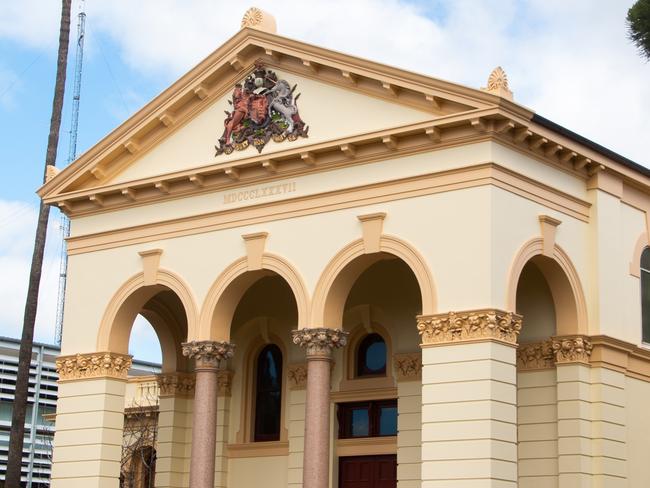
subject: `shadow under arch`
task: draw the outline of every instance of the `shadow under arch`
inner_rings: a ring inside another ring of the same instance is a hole
[[[335,255],[323,271],[317,284],[312,305],[311,322],[308,327],[323,327],[336,328],[342,326],[345,302],[350,291],[359,276],[373,264],[384,259],[389,255],[399,258],[410,268],[418,284],[421,295],[422,314],[427,315],[435,313],[436,305],[436,296],[434,283],[430,270],[423,257],[411,245],[396,237],[383,235],[380,238],[379,252],[366,254],[363,239],[359,239],[349,244]]]
[[[506,304],[508,310],[516,311],[517,288],[522,271],[527,263],[532,260],[543,275],[548,285],[554,302],[556,317],[556,335],[588,334],[587,308],[583,290],[577,271],[566,252],[556,244],[554,248],[552,258],[543,254],[543,238],[534,238],[524,244],[515,257],[511,266],[506,293]]]
[[[162,353],[162,369],[164,373],[187,369],[187,361],[182,355],[180,344],[196,333],[197,323],[197,309],[194,298],[187,284],[172,272],[161,269],[157,272],[155,284],[145,285],[144,275],[142,272],[135,275],[122,285],[111,299],[103,315],[97,338],[97,351],[107,351],[128,354],[129,340],[134,320],[138,314],[143,315],[152,326],[159,340]]]
[[[291,289],[296,303],[298,320],[298,327],[304,327],[308,320],[309,302],[309,296],[301,276],[289,262],[278,256],[265,252],[262,257],[261,269],[253,270],[248,270],[248,261],[246,257],[240,258],[225,269],[217,279],[208,292],[200,315],[198,335],[191,339],[226,341],[230,341],[231,324],[237,306],[246,291],[256,282],[263,277],[275,274],[284,279]]]

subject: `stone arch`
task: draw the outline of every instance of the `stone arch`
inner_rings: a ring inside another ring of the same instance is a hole
[[[635,244],[633,252],[632,258],[629,265],[629,271],[630,275],[640,278],[640,264],[641,256],[645,248],[649,246],[650,244],[648,240],[648,234],[644,232],[640,235]]]
[[[316,286],[312,307],[310,327],[340,327],[342,323],[345,301],[353,285],[362,272],[375,263],[385,258],[386,253],[392,255],[402,260],[412,271],[418,283],[421,295],[422,314],[426,315],[435,313],[436,305],[436,296],[434,282],[429,267],[421,254],[409,244],[399,238],[392,236],[382,235],[380,239],[379,252],[366,254],[363,239],[359,239],[349,244],[335,255],[323,271]]]
[[[196,302],[188,285],[175,273],[159,268],[154,285],[145,285],[144,273],[138,273],[125,282],[111,298],[101,321],[97,341],[97,351],[107,351],[127,354],[131,329],[135,318],[140,312],[150,322],[160,342],[163,361],[163,371],[168,372],[185,369],[186,361],[181,354],[180,345],[197,330],[197,311]],[[160,292],[172,292],[181,303],[185,317],[183,330],[167,326],[172,319],[179,319],[178,314],[158,298]]]
[[[211,340],[228,341],[230,337],[230,328],[233,316],[238,303],[248,288],[261,278],[274,273],[283,278],[291,289],[296,302],[298,318],[298,327],[304,327],[308,320],[309,302],[309,296],[301,276],[289,262],[278,256],[265,252],[262,257],[261,269],[249,271],[248,266],[248,259],[244,257],[236,261],[226,268],[217,279],[210,289],[205,300],[200,317],[198,334],[194,339],[203,340]]]
[[[557,335],[588,334],[587,309],[583,289],[577,272],[567,253],[561,247],[556,244],[553,249],[553,257],[548,257],[543,254],[543,238],[534,238],[524,244],[516,256],[511,266],[507,288],[506,303],[508,310],[516,311],[516,304],[517,288],[523,268],[532,259],[545,277],[555,303]]]

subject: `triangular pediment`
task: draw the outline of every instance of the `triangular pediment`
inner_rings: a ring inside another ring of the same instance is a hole
[[[268,158],[265,168],[273,168],[273,159],[283,160],[291,152],[299,153],[303,161],[311,162],[312,151],[340,140],[342,150],[353,152],[349,139],[380,137],[392,129],[431,126],[435,134],[434,123],[463,116],[480,115],[501,107],[513,112],[530,113],[513,103],[487,93],[319,48],[273,34],[244,28],[197,66],[40,189],[39,193],[49,204],[86,198],[99,205],[103,197],[92,198],[96,189],[116,189],[125,200],[133,199],[133,191],[123,188],[125,184],[144,185],[160,177],[160,181],[182,174],[185,178],[195,170],[224,167],[253,159]],[[301,94],[297,102],[300,117],[309,128],[308,136],[277,142],[271,138],[260,153],[253,147],[216,155],[215,146],[224,129],[225,111],[232,111],[231,101],[235,83],[241,83],[255,68],[255,63],[260,63],[296,88],[294,95]],[[156,188],[166,192],[167,185],[161,182]]]

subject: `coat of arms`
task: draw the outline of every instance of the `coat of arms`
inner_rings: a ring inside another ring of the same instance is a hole
[[[236,150],[243,150],[252,144],[260,153],[269,140],[281,142],[286,139],[293,141],[301,137],[308,137],[309,127],[301,120],[296,102],[301,94],[294,95],[297,85],[291,86],[286,80],[278,78],[275,72],[265,68],[261,63],[256,63],[254,71],[241,83],[236,84],[231,99],[232,111],[226,111],[227,116],[224,122],[225,129],[215,148],[217,156],[223,153],[229,154]]]

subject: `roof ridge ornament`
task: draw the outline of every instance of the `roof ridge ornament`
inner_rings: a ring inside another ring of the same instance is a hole
[[[247,28],[251,28],[275,34],[277,31],[277,26],[275,18],[270,14],[256,7],[251,7],[243,15],[241,23],[241,29]]]
[[[487,87],[481,89],[484,91],[513,101],[513,92],[509,88],[508,76],[501,66],[498,66],[493,69],[488,78]]]

